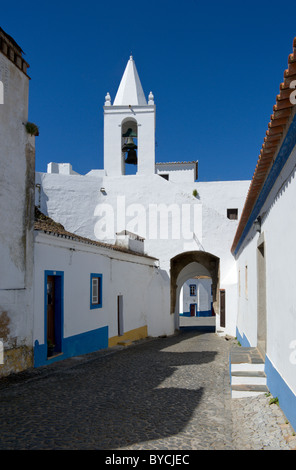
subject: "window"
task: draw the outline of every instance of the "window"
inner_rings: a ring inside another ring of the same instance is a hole
[[[196,285],[191,285],[189,286],[190,288],[190,296],[196,296]]]
[[[90,307],[91,309],[100,308],[102,307],[102,274],[91,274],[90,291]]]
[[[231,220],[237,220],[238,218],[238,209],[227,209],[227,218]]]

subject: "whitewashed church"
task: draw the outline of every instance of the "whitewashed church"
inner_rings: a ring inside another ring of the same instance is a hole
[[[198,161],[180,162],[155,162],[155,141],[156,107],[152,91],[145,98],[133,56],[128,61],[114,101],[106,94],[104,106],[104,169],[92,169],[87,175],[78,175],[69,163],[49,162],[47,174],[37,173],[36,178],[36,205],[42,212],[61,224],[70,232],[95,240],[99,240],[114,245],[134,243],[136,237],[140,251],[159,260],[159,273],[164,283],[163,304],[156,303],[152,290],[149,294],[149,310],[159,312],[155,330],[162,334],[172,334],[179,325],[179,315],[182,305],[181,288],[186,281],[197,276],[206,276],[211,279],[213,298],[213,313],[216,318],[216,328],[220,331],[235,334],[237,294],[236,289],[237,277],[234,260],[229,248],[233,239],[249,185],[249,181],[214,182],[198,183]],[[146,289],[139,278],[139,284],[135,289]],[[197,302],[194,314],[198,315]],[[221,298],[223,311],[221,317]]]
[[[133,57],[129,58],[114,100],[104,92],[104,168],[93,169],[84,175],[78,174],[70,163],[48,162],[47,173],[35,173],[35,139],[38,134],[38,126],[28,121],[29,64],[24,60],[22,48],[0,27],[0,214],[0,376],[118,345],[125,345],[142,338],[173,334],[179,329],[182,316],[213,317],[216,334],[236,336],[246,350],[257,348],[263,361],[260,373],[292,424],[296,429],[296,352],[295,251],[296,145],[296,37],[267,131],[252,181],[198,182],[198,161],[194,158],[187,162],[165,162],[167,155],[160,155],[160,162],[155,161],[156,100],[152,92],[144,94]]]

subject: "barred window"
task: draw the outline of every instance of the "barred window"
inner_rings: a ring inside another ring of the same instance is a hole
[[[95,308],[99,308],[102,307],[102,274],[91,274],[90,297],[90,307],[91,309]]]

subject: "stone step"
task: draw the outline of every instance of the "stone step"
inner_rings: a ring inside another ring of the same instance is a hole
[[[264,363],[252,364],[250,366],[250,363],[231,363],[230,365],[231,373],[239,372],[258,371],[264,372],[265,366],[265,364]]]
[[[239,398],[256,396],[260,394],[267,393],[269,391],[266,385],[257,385],[243,384],[239,384],[237,385],[232,385],[231,388],[231,394],[232,398]]]
[[[265,365],[261,355],[257,348],[251,347],[247,348],[243,347],[236,347],[231,351],[230,360],[231,396],[234,398],[249,397],[268,392],[266,375],[264,372]]]
[[[255,385],[266,385],[266,375],[263,371],[253,370],[249,370],[247,371],[235,371],[231,373],[231,384],[234,385],[244,384]]]
[[[239,371],[234,371],[232,372],[232,376],[243,377],[266,377],[266,375],[264,371],[260,370],[237,370]]]
[[[254,347],[242,347],[236,346],[238,347],[233,347],[230,353],[231,357],[231,361],[247,362],[252,363],[264,362],[262,356],[259,351],[258,348]]]

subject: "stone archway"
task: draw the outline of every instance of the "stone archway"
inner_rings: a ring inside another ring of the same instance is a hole
[[[175,314],[175,326],[178,327],[179,305],[179,296],[182,285],[189,279],[197,275],[205,275],[211,277],[212,281],[213,307],[215,314],[219,313],[219,299],[220,277],[220,259],[213,254],[202,251],[191,251],[189,252],[185,252],[178,255],[171,259],[170,266],[170,287],[171,309],[171,314]]]

